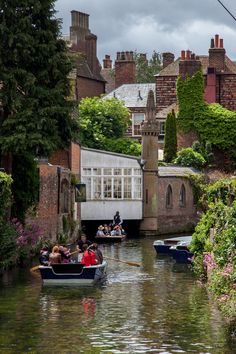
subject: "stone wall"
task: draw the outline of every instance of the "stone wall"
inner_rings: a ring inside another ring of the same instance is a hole
[[[196,207],[194,204],[192,189],[190,183],[187,178],[181,177],[159,177],[158,180],[158,233],[161,234],[188,232],[193,230],[193,226],[197,223],[197,212]],[[169,184],[172,189],[172,207],[167,207],[166,203],[166,199],[167,191]],[[186,195],[186,202],[185,206],[180,206],[180,193],[182,185],[186,186],[185,187]]]

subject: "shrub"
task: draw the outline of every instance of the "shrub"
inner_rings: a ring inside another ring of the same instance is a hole
[[[174,109],[172,112],[167,115],[167,117],[165,127],[164,149],[164,159],[166,162],[170,162],[176,157],[177,149],[177,141],[176,122],[175,114]]]
[[[200,169],[205,165],[206,161],[203,156],[199,153],[195,151],[191,148],[184,148],[178,152],[177,157],[174,162],[174,163],[179,165],[188,167],[188,166]]]

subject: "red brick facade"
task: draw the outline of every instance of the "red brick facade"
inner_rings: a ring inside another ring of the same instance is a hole
[[[117,54],[117,58],[115,62],[115,88],[116,88],[124,84],[132,84],[136,82],[135,75],[136,71],[135,66],[135,62],[133,58],[133,52],[118,52]]]
[[[89,97],[99,96],[103,93],[105,93],[105,81],[97,81],[93,79],[91,79],[84,77],[80,76],[77,78],[78,94],[78,98],[79,102],[82,98]]]
[[[156,106],[157,112],[169,106],[177,101],[176,94],[176,80],[177,80],[176,76],[157,76],[156,79]]]

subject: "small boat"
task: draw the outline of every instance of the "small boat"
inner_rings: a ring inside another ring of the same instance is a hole
[[[181,242],[185,242],[190,243],[192,238],[192,236],[179,236],[181,237],[170,238],[162,240],[158,240],[154,241],[153,245],[155,249],[157,254],[161,254],[172,255],[172,252],[171,247],[181,243]]]
[[[188,248],[188,246],[182,245],[176,245],[178,246],[173,246],[170,248],[171,254],[173,258],[176,262],[177,263],[184,263],[188,264],[193,262],[192,261],[193,253],[190,252]]]
[[[52,266],[39,266],[39,270],[42,278],[43,283],[49,285],[93,285],[100,281],[104,279],[106,272],[107,262],[103,260],[103,263],[98,265],[84,266],[83,264],[79,263],[55,264],[50,265]]]
[[[96,241],[101,242],[112,242],[110,243],[116,242],[120,242],[124,240],[125,240],[126,236],[127,235],[113,236],[109,235],[106,235],[102,236],[95,236]]]

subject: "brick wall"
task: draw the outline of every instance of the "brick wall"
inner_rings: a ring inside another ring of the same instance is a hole
[[[178,150],[183,149],[181,148],[191,147],[193,143],[194,142],[198,140],[200,140],[199,139],[196,133],[194,132],[182,133],[184,132],[178,131],[177,134],[177,146]]]
[[[232,110],[236,110],[236,75],[230,74],[225,74],[220,75],[220,87],[217,89],[220,93],[220,101],[218,98],[218,102],[223,106],[228,109]],[[219,82],[219,78],[218,77],[218,81]],[[218,84],[219,87],[219,83]]]
[[[50,164],[64,167],[65,168],[70,168],[70,153],[68,149],[63,149],[65,150],[58,150],[56,151],[50,156],[49,161]]]
[[[82,77],[79,77],[77,80],[78,94],[78,98],[79,102],[82,98],[89,97],[99,96],[104,93],[105,93],[105,82],[97,81]]]
[[[165,108],[174,103],[176,103],[177,99],[176,94],[176,76],[157,76],[156,79],[156,104],[157,112],[158,112]]]

